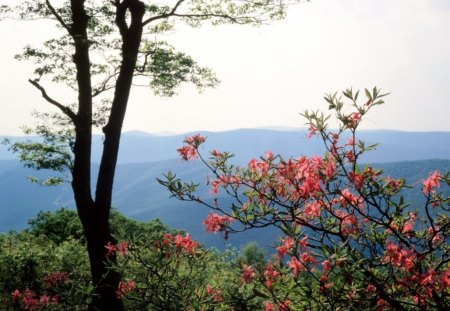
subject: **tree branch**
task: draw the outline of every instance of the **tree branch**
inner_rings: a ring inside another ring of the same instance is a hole
[[[183,0],[179,0],[172,9],[169,13],[156,16],[150,18],[144,21],[143,21],[142,25],[144,26],[156,20],[166,18],[174,15],[179,6],[185,1]]]
[[[92,97],[95,97],[99,95],[105,91],[112,89],[116,86],[114,85],[108,84],[109,81],[118,75],[118,73],[116,72],[112,74],[111,74],[102,81],[98,87],[95,87],[93,88]]]
[[[28,81],[39,90],[41,91],[42,96],[46,101],[60,109],[63,113],[69,117],[73,122],[75,125],[77,122],[77,118],[75,113],[68,107],[61,104],[55,100],[48,96],[48,95],[45,89],[35,80],[33,80],[29,79]]]
[[[53,15],[56,19],[62,26],[63,27],[71,34],[71,28],[66,24],[62,18],[57,12],[51,4],[49,0],[46,0],[46,4],[49,9],[52,13]]]

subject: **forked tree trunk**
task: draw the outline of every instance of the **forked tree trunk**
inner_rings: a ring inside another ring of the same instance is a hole
[[[122,37],[122,60],[113,98],[110,116],[104,130],[105,135],[103,152],[97,181],[95,201],[92,197],[91,188],[91,162],[92,122],[92,91],[90,71],[89,48],[89,42],[87,34],[87,23],[89,18],[86,13],[83,0],[71,0],[72,20],[71,35],[75,43],[75,49],[74,60],[77,71],[78,93],[78,110],[75,123],[76,135],[74,150],[74,161],[72,186],[78,212],[87,242],[94,291],[91,304],[87,310],[106,311],[123,311],[123,304],[116,294],[120,279],[120,274],[108,268],[108,261],[116,262],[115,255],[108,256],[105,246],[108,242],[114,243],[110,230],[109,223],[113,185],[122,128],[138,54],[138,50],[142,37],[142,21],[145,11],[144,4],[138,0],[125,0],[117,4],[116,23]],[[131,16],[130,26],[127,23],[126,16],[127,10]]]

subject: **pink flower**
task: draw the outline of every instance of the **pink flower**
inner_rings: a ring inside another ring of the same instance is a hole
[[[296,257],[292,257],[290,261],[289,260],[288,265],[293,271],[294,277],[297,278],[300,271],[304,268],[302,264]]]
[[[182,146],[182,147],[177,149],[177,150],[180,155],[182,159],[186,161],[194,159],[198,157],[198,153],[197,150],[198,148],[206,139],[199,134],[195,134],[197,135],[186,137],[184,141],[187,145]]]
[[[434,283],[434,277],[436,273],[432,270],[431,269],[426,272],[426,273],[422,275],[422,279],[420,283],[422,286],[431,285]]]
[[[386,301],[380,298],[376,301],[376,309],[377,311],[380,310],[384,310],[388,308],[388,305]]]
[[[277,247],[278,258],[280,258],[280,259],[291,249],[294,244],[294,240],[290,237],[287,237],[283,242],[281,246]]]
[[[361,114],[358,112],[354,112],[350,114],[348,118],[349,121],[348,126],[352,128],[355,128],[361,119]]]
[[[35,293],[31,291],[27,288],[25,291],[25,292],[22,299],[22,305],[25,310],[32,310],[38,305],[39,301]]]
[[[307,218],[314,218],[320,216],[320,214],[322,209],[322,205],[320,201],[313,201],[315,202],[311,202],[305,203],[304,208],[304,213]]]
[[[258,161],[254,158],[249,161],[248,166],[250,172],[256,172],[258,168]]]
[[[214,148],[211,152],[212,155],[216,157],[222,157],[223,155],[223,154],[215,149]]]
[[[278,308],[279,306],[279,311],[286,311],[290,310],[289,306],[292,302],[290,300],[286,300],[284,301],[279,303]]]
[[[430,193],[434,192],[434,188],[439,187],[440,185],[439,180],[441,177],[441,175],[439,171],[434,171],[436,172],[431,173],[427,179],[422,181],[423,185],[423,190],[422,190],[425,195],[429,195]]]
[[[117,246],[117,251],[118,249],[119,253],[125,256],[129,255],[128,254],[128,242],[119,242]]]
[[[182,159],[182,160],[186,161],[194,159],[198,157],[198,153],[196,149],[194,147],[190,146],[183,146],[179,148],[178,147],[177,151],[180,155]]]
[[[409,251],[402,249],[402,247],[393,243],[392,241],[388,241],[386,248],[385,254],[382,260],[382,263],[387,263],[389,262],[392,266],[397,267],[401,269],[411,271],[414,267],[414,262],[417,258],[413,250],[409,250]]]
[[[417,216],[418,215],[414,215],[416,214],[410,212],[409,215],[409,220],[405,222],[404,227],[403,225],[402,233],[403,233],[408,236],[410,236],[413,231],[415,220],[416,222]]]
[[[264,159],[267,161],[269,161],[273,159],[273,153],[270,151],[266,151],[264,155]]]
[[[261,170],[261,174],[266,174],[268,171],[270,166],[269,165],[267,161],[268,160],[260,162],[257,165],[260,170]]]
[[[298,241],[298,244],[303,251],[306,249],[308,241],[308,236],[304,236],[303,238]]]
[[[18,301],[19,297],[20,299],[21,294],[19,290],[17,288],[15,291],[11,293],[11,294],[13,301],[14,302]]]
[[[330,261],[328,260],[324,260],[322,263],[323,269],[323,273],[325,274],[330,270],[331,264],[330,266]]]
[[[45,307],[46,306],[48,305],[50,301],[50,297],[46,295],[42,295],[44,296],[41,296],[39,301],[41,305]]]
[[[314,134],[315,135],[318,129],[316,127],[315,128],[313,124],[310,124],[309,131],[308,135],[307,133],[307,138],[311,138]]]
[[[172,243],[173,239],[173,238],[172,234],[168,233],[165,233],[164,236],[163,243],[162,241],[163,246],[168,246]]]
[[[135,289],[135,282],[132,280],[130,280],[126,282],[122,281],[119,282],[118,289],[116,290],[116,294],[118,299],[123,299],[123,298],[126,293],[131,291]]]
[[[212,193],[217,194],[218,192],[219,187],[221,186],[225,188],[230,185],[234,186],[238,186],[241,182],[241,177],[238,175],[221,175],[211,183],[211,189]]]
[[[364,178],[362,174],[355,173],[353,172],[349,172],[349,178],[350,182],[354,185],[356,189],[360,189],[363,187],[364,183]]]
[[[327,178],[330,179],[333,177],[336,171],[336,164],[334,160],[330,157],[330,159],[326,162],[324,162],[324,173]]]
[[[107,250],[107,252],[106,256],[111,256],[119,252],[120,255],[128,255],[128,242],[122,242],[115,245],[110,242],[109,242],[104,246]]]
[[[265,301],[264,304],[264,311],[274,311],[274,306],[271,302],[267,301]]]
[[[268,263],[263,273],[266,280],[265,285],[269,288],[271,288],[273,284],[273,281],[278,277],[279,273],[279,272],[274,269],[272,264]]]
[[[230,223],[235,220],[234,219],[230,217],[225,215],[223,216],[210,212],[208,216],[203,222],[204,226],[205,224],[206,231],[215,233],[223,230],[230,225]]]
[[[209,296],[212,296],[214,301],[216,302],[221,301],[223,300],[222,293],[220,290],[217,290],[213,288],[209,283],[206,288],[206,291]]]
[[[256,273],[253,267],[249,266],[244,264],[242,270],[242,277],[245,283],[250,283],[256,275]]]
[[[427,234],[430,236],[432,236],[432,243],[436,243],[440,241],[442,238],[441,233],[439,227],[435,225],[433,230],[433,227],[429,227],[427,230]]]
[[[111,256],[115,254],[117,250],[117,246],[112,244],[113,243],[109,242],[105,245],[106,250],[107,248],[107,252],[106,256]]]
[[[358,112],[354,112],[350,115],[350,119],[353,121],[359,121],[361,118],[361,114]]]
[[[349,290],[347,293],[347,297],[350,301],[353,300],[356,294],[356,289],[352,288],[354,289]]]
[[[402,183],[401,180],[398,180],[392,179],[389,175],[386,180],[386,186],[391,187],[393,191],[397,191],[400,187]]]
[[[352,150],[349,151],[345,153],[345,157],[347,158],[349,162],[353,163],[355,160],[355,156]]]
[[[315,265],[316,263],[316,262],[315,258],[308,253],[309,252],[306,252],[302,253],[302,254],[300,258],[303,264],[306,264],[304,265],[311,263]]]
[[[443,272],[441,276],[439,281],[441,286],[445,289],[450,287],[450,270],[445,270],[447,271]]]
[[[174,239],[174,241],[176,248],[180,251],[182,250],[184,253],[194,255],[195,251],[198,246],[198,242],[192,240],[189,234],[186,234],[184,237],[179,234],[177,234]]]
[[[201,136],[200,134],[197,134],[193,136],[189,136],[185,137],[185,138],[184,142],[196,148],[201,144],[206,141],[206,138]]]
[[[47,287],[50,288],[54,287],[57,283],[64,282],[67,280],[68,280],[68,276],[67,272],[62,272],[56,271],[58,272],[54,272],[44,278],[44,280],[46,284]]]

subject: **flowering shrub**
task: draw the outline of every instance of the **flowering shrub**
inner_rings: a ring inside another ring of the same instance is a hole
[[[126,309],[133,310],[161,309],[168,310],[186,310],[188,306],[201,302],[203,292],[197,288],[196,284],[202,284],[206,278],[206,270],[207,252],[199,248],[199,244],[191,239],[189,234],[172,233],[160,231],[146,231],[137,236],[128,232],[123,233],[121,240],[127,239],[127,242],[121,242],[116,245],[105,245],[108,251],[118,251],[117,263],[111,263],[111,268],[120,271],[123,277],[116,292],[118,297],[124,300]],[[128,246],[120,251],[120,245]]]
[[[36,237],[27,232],[13,233],[0,236],[0,310],[85,310],[90,300],[91,287],[87,254],[84,245],[77,241],[69,239],[56,244],[45,236]]]
[[[228,251],[223,254],[203,248],[187,234],[183,234],[175,232],[146,232],[138,236],[126,234],[121,238],[128,240],[128,247],[126,253],[119,254],[117,263],[111,263],[111,268],[121,272],[123,279],[116,291],[118,297],[122,299],[127,310],[257,310],[262,301],[254,292],[258,284],[255,280],[257,276],[256,267],[262,260],[260,250],[253,245],[249,245],[240,255],[232,251]]]
[[[433,172],[421,183],[425,204],[418,206],[416,202],[405,202],[402,193],[409,187],[403,179],[392,179],[380,170],[360,163],[360,156],[376,146],[368,146],[357,137],[357,129],[366,114],[375,106],[382,104],[384,95],[375,87],[372,92],[365,90],[365,104],[358,104],[359,93],[348,89],[342,94],[350,103],[351,111],[337,94],[327,96],[326,100],[340,126],[334,131],[328,127],[329,115],[308,111],[303,114],[309,126],[309,137],[317,136],[323,141],[326,151],[323,157],[316,156],[285,159],[279,155],[268,152],[260,158],[250,160],[246,167],[238,167],[230,164],[231,153],[213,150],[207,159],[198,148],[206,139],[198,135],[184,139],[185,145],[178,150],[183,160],[199,158],[211,171],[213,177],[208,179],[213,194],[224,193],[235,199],[231,205],[222,205],[217,197],[210,200],[198,196],[195,183],[184,183],[170,172],[161,182],[179,200],[194,201],[209,207],[212,211],[204,222],[207,231],[229,233],[261,227],[274,226],[279,227],[283,235],[275,258],[259,269],[243,267],[243,283],[255,283],[255,295],[264,298],[258,308],[268,310],[334,310],[338,309],[377,310],[450,309],[450,256],[449,237],[450,227],[449,208],[450,198],[441,191],[450,184],[449,173]],[[209,290],[217,297],[220,289]]]

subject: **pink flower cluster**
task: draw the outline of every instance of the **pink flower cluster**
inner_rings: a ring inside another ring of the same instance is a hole
[[[224,215],[223,216],[210,212],[208,216],[203,222],[204,226],[205,224],[206,231],[214,233],[225,230],[230,224],[234,219],[228,216]]]
[[[44,278],[45,283],[48,288],[53,288],[56,284],[65,282],[68,280],[68,276],[67,272],[62,272],[56,271],[58,272],[54,272]]]
[[[412,269],[414,266],[414,262],[416,259],[415,253],[411,250],[405,250],[400,246],[395,244],[391,241],[387,242],[385,254],[382,261],[384,263],[389,263],[393,266],[408,270]]]
[[[268,301],[265,301],[264,304],[264,311],[287,311],[291,310],[289,307],[289,306],[292,302],[289,300],[284,300],[276,305]]]
[[[183,253],[187,254],[194,255],[197,248],[198,248],[199,244],[197,241],[192,240],[192,239],[189,234],[184,235],[184,236],[179,234],[175,235],[175,236],[169,233],[165,233],[161,246],[158,242],[155,244],[158,248],[162,246],[166,248],[167,248],[175,247],[177,253]]]
[[[125,295],[127,293],[134,290],[135,288],[135,282],[132,280],[131,280],[124,282],[125,281],[120,281],[118,287],[116,291],[117,298],[122,300]]]
[[[286,237],[283,241],[281,246],[277,247],[277,255],[278,259],[279,259],[283,258],[286,254],[294,245],[294,239],[290,237]]]
[[[275,270],[274,266],[270,263],[268,263],[265,268],[264,272],[263,273],[265,280],[265,284],[269,289],[272,288],[274,281],[276,280],[280,273],[276,270]]]
[[[249,283],[254,279],[256,275],[256,271],[255,270],[252,266],[246,265],[244,264],[242,268],[242,276],[244,283]]]
[[[221,290],[217,289],[214,289],[209,283],[206,288],[206,292],[209,296],[213,297],[213,301],[218,302],[223,301],[223,298]]]
[[[34,292],[27,288],[22,294],[17,288],[13,293],[12,291],[11,295],[13,303],[19,304],[23,310],[32,310],[41,309],[47,307],[51,304],[57,304],[59,300],[59,295],[54,295],[50,296],[44,295],[39,296]]]
[[[217,194],[220,186],[225,187],[229,185],[240,185],[241,181],[241,180],[238,176],[226,175],[222,175],[212,182],[212,190],[211,188],[212,193]]]
[[[433,193],[435,188],[440,186],[440,184],[439,180],[441,177],[441,175],[439,171],[434,171],[436,172],[431,173],[427,179],[422,181],[423,185],[423,190],[422,190],[425,195],[430,195],[428,194]]]
[[[105,246],[105,247],[107,250],[106,256],[111,256],[117,253],[120,255],[128,256],[128,242],[121,242],[116,245],[115,245],[110,242],[108,242]]]
[[[177,234],[174,239],[175,247],[176,245],[177,250],[185,252],[185,253],[193,255],[195,251],[199,245],[198,242],[192,240],[189,234],[187,234],[184,236]]]
[[[203,143],[205,142],[206,138],[202,137],[199,133],[195,135],[186,137],[184,141],[185,145],[177,149],[178,152],[183,160],[187,161],[190,160],[197,158],[198,156],[197,148]]]

